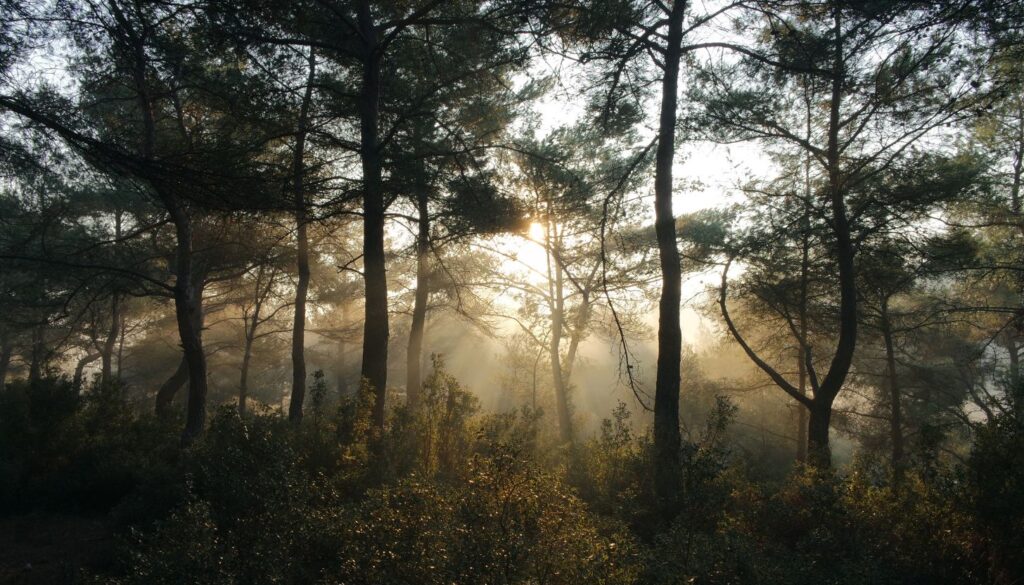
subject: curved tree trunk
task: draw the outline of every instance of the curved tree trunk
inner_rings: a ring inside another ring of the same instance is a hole
[[[857,291],[854,261],[855,254],[846,207],[844,179],[841,170],[839,137],[841,100],[845,66],[842,49],[841,23],[839,9],[834,10],[835,31],[832,82],[826,161],[828,173],[828,193],[832,214],[832,223],[836,244],[840,291],[839,339],[827,374],[815,394],[816,410],[829,409],[828,417],[812,410],[809,431],[809,439],[812,463],[825,468],[831,465],[831,455],[828,438],[829,427],[816,428],[814,424],[830,420],[832,404],[842,388],[851,366],[857,338]]]
[[[406,388],[408,405],[415,408],[419,403],[422,390],[422,350],[428,301],[430,292],[429,256],[430,238],[429,197],[425,184],[420,186],[417,195],[418,218],[416,286],[412,318],[409,336],[407,355],[407,377]]]
[[[181,443],[186,446],[192,443],[204,430],[206,414],[207,380],[207,364],[202,342],[202,283],[192,281],[195,277],[193,268],[192,247],[192,225],[184,206],[179,203],[172,214],[177,234],[177,266],[174,293],[177,321],[184,357],[188,364],[189,389],[186,416],[186,424],[182,434]]]
[[[185,203],[177,193],[160,183],[151,183],[158,199],[168,213],[174,226],[176,239],[173,294],[177,324],[189,381],[189,393],[186,424],[181,437],[182,446],[186,446],[203,432],[205,424],[207,388],[207,365],[202,343],[202,283],[194,282],[193,243],[192,219]],[[147,40],[144,29],[141,34],[125,34],[133,52],[133,77],[142,118],[140,153],[144,161],[154,161],[156,156],[157,135],[152,92],[147,78],[148,72]],[[115,16],[122,27],[126,29],[132,28],[120,13],[116,11]]]
[[[677,116],[677,93],[681,55],[682,25],[686,2],[682,0],[675,0],[669,18],[666,51],[664,57],[664,76],[662,81],[658,144],[656,154],[655,195],[655,228],[660,260],[662,287],[659,306],[657,374],[654,410],[654,469],[656,495],[663,506],[675,500],[680,465],[679,456],[681,441],[679,421],[680,364],[682,349],[680,318],[681,290],[681,270],[672,200],[675,135]]]
[[[101,354],[97,353],[88,354],[79,359],[76,365],[72,379],[73,387],[78,390],[81,390],[83,382],[84,370],[88,365],[101,357]]]
[[[155,412],[158,417],[165,418],[170,414],[173,400],[179,389],[185,385],[189,378],[188,373],[188,362],[183,356],[177,368],[158,390],[155,403]]]
[[[309,73],[298,121],[293,166],[293,186],[295,201],[295,216],[297,231],[297,282],[294,307],[294,319],[292,341],[292,358],[293,374],[291,396],[289,407],[289,419],[296,423],[302,420],[306,381],[306,369],[304,353],[307,292],[310,278],[309,247],[307,228],[308,219],[304,180],[305,180],[305,145],[308,129],[308,116],[313,93],[316,65],[315,51],[311,48],[308,59]]]
[[[379,53],[377,29],[372,19],[369,0],[361,0],[358,5],[358,25],[363,41],[363,74],[359,100],[360,126],[360,150],[363,181],[363,268],[365,284],[365,313],[361,377],[375,395],[372,417],[373,425],[379,429],[384,427],[387,389],[387,364],[389,333],[389,321],[384,243],[385,229],[385,205],[382,184],[382,165],[379,140],[379,113],[381,57]]]
[[[208,389],[206,358],[202,342],[203,313],[202,303],[204,279],[195,272],[192,253],[192,223],[182,201],[172,196],[165,196],[177,234],[174,295],[176,319],[183,353],[183,365],[188,382],[188,398],[186,412],[186,423],[181,439],[183,447],[192,443],[204,430],[206,413],[206,398]],[[164,407],[169,406],[174,394],[180,386],[165,385],[158,394],[157,409],[160,413]]]
[[[591,309],[590,292],[589,288],[581,291],[581,300],[578,309],[577,317],[571,333],[565,361],[563,368],[563,377],[567,386],[571,385],[573,371],[579,346],[583,338],[589,322]]]

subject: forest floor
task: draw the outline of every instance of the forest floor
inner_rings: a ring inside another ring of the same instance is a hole
[[[106,519],[101,516],[81,516],[37,513],[0,519],[0,585],[70,584],[79,582],[82,568],[96,569],[112,563],[113,535]]]

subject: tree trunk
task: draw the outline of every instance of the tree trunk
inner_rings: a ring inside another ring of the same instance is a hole
[[[808,439],[808,461],[812,466],[823,469],[830,467],[831,463],[830,438],[830,422],[832,411],[832,402],[820,402],[816,399],[809,410]]]
[[[669,18],[661,97],[658,144],[656,154],[655,195],[655,225],[660,261],[662,288],[659,309],[657,375],[654,410],[654,458],[656,495],[663,506],[675,500],[679,476],[679,454],[681,441],[679,421],[680,366],[682,346],[680,319],[681,289],[681,269],[672,199],[673,185],[674,142],[677,118],[677,90],[681,55],[682,25],[686,2],[682,0],[675,0]]]
[[[564,445],[572,442],[571,418],[566,377],[562,369],[561,342],[563,335],[565,315],[564,273],[559,258],[561,251],[561,238],[558,231],[552,199],[548,198],[546,204],[544,247],[546,255],[546,269],[548,285],[548,299],[550,315],[550,327],[548,352],[552,373],[552,380],[560,440]]]
[[[247,334],[245,340],[243,358],[241,367],[239,388],[238,401],[238,411],[241,416],[245,416],[247,412],[248,382],[248,375],[250,366],[252,350],[253,340],[251,335]]]
[[[589,287],[581,292],[581,299],[566,355],[565,363],[563,367],[563,377],[567,386],[571,386],[572,375],[579,346],[583,338],[589,322],[591,308],[590,293]]]
[[[348,354],[349,352],[345,337],[350,319],[350,307],[347,301],[343,300],[341,304],[341,320],[340,327],[341,333],[338,345],[338,356],[337,360],[338,374],[338,388],[339,396],[347,397],[350,391],[348,383],[349,369],[350,360]]]
[[[359,98],[361,154],[363,182],[363,209],[364,215],[363,268],[365,284],[365,315],[361,377],[375,395],[372,420],[375,427],[382,429],[384,425],[387,387],[387,363],[389,332],[389,322],[384,244],[385,205],[382,184],[382,166],[379,139],[379,110],[381,58],[378,45],[378,33],[372,18],[369,0],[361,0],[358,5],[358,26],[364,42],[362,85]]]
[[[170,415],[170,410],[174,397],[178,391],[189,379],[188,372],[188,362],[183,356],[177,368],[159,389],[156,396],[155,411],[157,416],[161,418],[165,418]]]
[[[100,353],[96,353],[92,354],[88,354],[79,359],[75,368],[72,381],[75,389],[80,391],[83,383],[84,370],[88,365],[101,357]]]
[[[120,299],[118,293],[114,292],[111,297],[111,316],[110,327],[101,351],[102,362],[101,375],[101,384],[113,384],[113,363],[114,353],[121,327]],[[122,233],[122,214],[119,208],[114,214],[115,224],[115,239],[120,240]]]
[[[44,334],[41,326],[33,328],[31,356],[29,371],[29,383],[35,383],[42,379],[44,366],[46,349],[44,343]]]
[[[6,386],[6,381],[12,355],[13,351],[13,346],[5,337],[0,345],[0,391],[4,390]]]
[[[797,437],[796,460],[801,463],[807,462],[808,448],[808,408],[798,401],[795,406],[797,410]],[[806,396],[807,371],[805,361],[805,352],[802,346],[798,349],[799,387],[800,394]]]
[[[191,444],[204,430],[206,417],[207,377],[206,358],[202,343],[202,305],[203,287],[202,278],[194,282],[195,277],[192,254],[192,224],[182,201],[169,197],[177,236],[176,280],[174,288],[174,295],[177,321],[184,358],[187,363],[189,387],[186,422],[181,439],[183,447]]]
[[[289,408],[289,419],[296,423],[301,422],[306,385],[306,368],[304,354],[306,311],[306,304],[310,275],[307,225],[308,221],[304,181],[305,175],[305,144],[308,131],[308,119],[315,79],[316,63],[315,51],[311,48],[308,59],[308,77],[298,121],[293,163],[293,188],[295,200],[295,216],[297,232],[297,282],[294,307],[294,319],[292,341],[292,357],[293,375],[291,397]]]
[[[846,213],[844,179],[841,172],[840,161],[839,130],[841,125],[840,112],[844,74],[840,13],[837,7],[834,11],[835,32],[834,52],[826,160],[828,173],[828,193],[831,206],[833,231],[836,238],[836,249],[840,290],[840,308],[839,339],[827,374],[815,393],[816,408],[811,413],[809,428],[809,438],[812,464],[828,468],[831,464],[831,454],[829,448],[827,423],[830,418],[832,404],[840,391],[850,370],[857,337],[857,291],[854,261],[855,255],[849,222]],[[828,415],[816,411],[824,408],[830,409]],[[825,420],[825,428],[814,426]]]
[[[243,313],[244,341],[243,361],[241,366],[238,401],[238,412],[242,417],[247,413],[248,386],[248,376],[251,362],[252,350],[258,329],[261,324],[261,314],[263,303],[270,296],[275,281],[276,271],[271,270],[269,275],[266,265],[259,265],[254,289],[255,293],[253,299],[252,314]]]
[[[116,378],[119,382],[122,378],[123,365],[124,357],[124,347],[127,325],[125,316],[121,315],[120,330],[118,343],[117,358],[117,369]]]
[[[422,350],[426,317],[430,288],[429,259],[430,237],[429,200],[426,185],[420,185],[417,193],[418,221],[416,287],[412,319],[409,336],[407,356],[407,379],[406,388],[408,405],[415,408],[419,403],[422,387]]]
[[[564,316],[562,306],[556,306],[551,317],[551,328],[549,346],[549,360],[551,361],[553,386],[555,391],[556,409],[558,419],[560,440],[563,444],[572,443],[572,436],[571,419],[568,396],[568,391],[565,376],[562,369],[560,349]],[[561,305],[561,299],[556,304]]]
[[[890,397],[891,464],[894,483],[898,484],[902,482],[904,467],[904,443],[901,402],[901,392],[898,379],[893,338],[888,311],[887,302],[883,301],[881,310],[882,320],[881,324],[886,356],[886,374]]]
[[[161,184],[152,184],[154,191],[170,217],[175,228],[176,244],[174,269],[175,281],[173,292],[177,324],[189,381],[189,391],[186,422],[181,438],[182,445],[187,446],[203,432],[205,424],[207,388],[207,370],[201,335],[202,321],[202,289],[194,284],[193,245],[193,234],[191,217],[184,201],[178,195]],[[146,162],[155,161],[157,139],[155,114],[148,79],[148,60],[145,44],[147,40],[145,35],[128,35],[133,51],[133,76],[142,117],[143,129],[141,134],[140,153]],[[121,25],[127,27],[120,16]],[[158,411],[160,406],[158,394]]]
[[[113,382],[113,359],[121,324],[120,309],[120,300],[116,293],[112,296],[111,305],[111,326],[103,344],[101,355],[102,361],[102,367],[101,382],[104,384],[109,384]]]
[[[808,373],[808,362],[810,358],[810,350],[808,336],[808,300],[810,261],[810,219],[812,190],[811,173],[811,157],[808,153],[804,161],[804,190],[803,213],[801,217],[801,246],[800,303],[798,309],[799,331],[798,350],[799,394],[807,397]],[[796,460],[801,463],[806,463],[808,455],[808,410],[799,400],[796,405],[797,411],[797,439]],[[811,101],[807,101],[806,135],[809,142],[812,138]]]

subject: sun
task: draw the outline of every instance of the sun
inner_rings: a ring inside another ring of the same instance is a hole
[[[531,222],[529,226],[528,233],[528,238],[536,242],[539,242],[543,240],[545,233],[545,228],[542,223],[536,222]]]

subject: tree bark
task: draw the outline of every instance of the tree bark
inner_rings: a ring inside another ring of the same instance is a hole
[[[120,297],[116,291],[111,295],[111,307],[110,326],[101,351],[102,362],[101,373],[101,381],[104,385],[113,383],[113,363],[114,353],[121,327]],[[115,239],[119,240],[122,235],[122,214],[119,208],[114,214],[115,224]]]
[[[881,324],[886,356],[886,373],[890,396],[891,467],[894,483],[899,484],[903,480],[904,464],[904,442],[902,416],[901,393],[897,372],[895,353],[891,323],[888,312],[887,301],[883,301],[881,309]]]
[[[170,415],[170,410],[174,397],[178,391],[188,380],[188,362],[182,357],[177,368],[158,390],[155,403],[155,412],[158,417],[165,418]]]
[[[422,390],[422,350],[427,309],[430,291],[429,254],[430,236],[429,200],[426,185],[420,184],[417,193],[418,220],[416,286],[411,326],[409,336],[407,356],[407,379],[406,388],[408,404],[412,407],[418,406]]]
[[[572,443],[571,417],[566,376],[562,369],[561,342],[565,325],[565,312],[564,269],[560,262],[561,247],[562,242],[555,219],[555,212],[552,199],[548,196],[546,203],[544,246],[546,255],[546,269],[548,285],[548,300],[550,315],[550,323],[548,355],[552,372],[552,383],[554,394],[560,441],[564,444]]]
[[[158,391],[156,408],[158,416],[166,416],[177,391],[187,379],[189,391],[186,412],[186,423],[181,440],[183,447],[192,443],[204,430],[205,423],[207,386],[206,371],[206,359],[202,344],[203,313],[202,302],[205,279],[194,272],[191,245],[192,239],[191,222],[182,204],[172,216],[177,236],[174,296],[176,317],[183,354],[182,361],[177,371]]]
[[[176,279],[174,293],[177,321],[184,357],[188,364],[189,393],[186,414],[186,424],[181,437],[182,446],[188,446],[204,431],[206,414],[207,380],[207,364],[202,342],[202,284],[193,282],[194,276],[192,250],[192,227],[190,217],[179,199],[171,206],[177,237]]]
[[[571,417],[569,405],[567,384],[561,361],[560,348],[564,318],[564,308],[560,293],[551,316],[551,327],[549,345],[549,359],[551,363],[553,387],[555,391],[556,411],[559,427],[559,437],[562,444],[572,443]],[[555,285],[560,287],[561,283]]]
[[[29,383],[35,383],[41,380],[46,359],[46,351],[42,326],[39,326],[33,329],[32,340],[31,357],[29,371]]]
[[[123,365],[124,357],[124,346],[127,326],[126,323],[126,319],[124,315],[121,315],[120,330],[118,343],[117,360],[117,369],[116,378],[119,382],[122,378]]]
[[[590,290],[588,288],[581,291],[581,299],[576,319],[570,337],[569,345],[566,354],[565,363],[563,367],[563,375],[567,386],[571,384],[572,376],[579,346],[584,336],[589,322],[591,309]]]
[[[295,201],[295,216],[297,231],[297,282],[294,307],[294,319],[292,341],[292,358],[293,374],[289,418],[293,422],[298,423],[302,420],[306,381],[306,369],[304,353],[307,292],[310,278],[307,205],[304,182],[305,168],[304,161],[309,111],[313,93],[316,65],[315,51],[311,48],[308,59],[309,74],[298,121],[293,166],[293,186]]]
[[[797,410],[797,437],[796,460],[801,463],[806,463],[808,455],[808,410],[806,406],[798,401],[795,406]],[[798,348],[799,390],[802,395],[806,396],[807,371],[805,363],[805,354],[803,346]]]
[[[84,374],[84,370],[88,365],[101,357],[101,354],[97,353],[89,354],[84,356],[77,361],[72,380],[74,388],[80,390],[82,386]]]
[[[798,309],[799,333],[797,358],[798,362],[799,382],[798,389],[800,396],[807,396],[808,376],[808,362],[810,358],[808,312],[808,305],[810,269],[810,223],[811,199],[813,195],[811,177],[811,156],[807,154],[804,161],[804,188],[803,213],[801,217],[801,246],[800,303]],[[802,402],[798,401],[796,405],[797,411],[797,441],[796,460],[801,463],[806,463],[808,456],[808,409]],[[809,142],[812,138],[811,101],[807,99],[806,135]]]
[[[365,316],[361,376],[374,394],[372,423],[379,429],[384,427],[387,386],[387,364],[389,333],[389,322],[384,244],[385,205],[382,184],[382,165],[379,138],[379,113],[381,57],[378,44],[378,31],[373,21],[368,0],[361,0],[358,5],[358,27],[363,39],[363,61],[362,84],[359,97],[360,129],[360,150],[363,181],[363,228],[363,269],[365,285]]]
[[[820,468],[826,468],[831,464],[830,437],[830,422],[832,411],[831,403],[814,401],[809,411],[808,436],[808,461],[814,466]]]
[[[667,44],[664,59],[664,76],[662,81],[658,144],[656,154],[655,193],[655,228],[660,260],[662,287],[659,308],[657,373],[654,410],[654,457],[656,494],[661,504],[666,505],[675,500],[679,474],[679,454],[681,442],[679,418],[680,366],[682,346],[680,319],[681,289],[681,269],[672,199],[675,134],[677,118],[677,102],[678,80],[681,56],[682,26],[686,1],[676,0],[672,6],[668,24]]]
[[[240,376],[238,400],[238,411],[241,416],[245,416],[247,412],[248,386],[248,375],[250,366],[252,350],[253,340],[251,335],[246,335],[243,357],[241,368]]]
[[[120,299],[116,293],[112,296],[111,303],[111,325],[103,345],[101,354],[102,364],[101,382],[104,384],[109,384],[113,382],[113,360],[115,349],[120,331],[121,324],[120,307]]]
[[[164,185],[151,182],[151,186],[170,217],[175,228],[176,244],[174,269],[175,281],[173,292],[178,329],[189,381],[189,391],[186,421],[181,438],[182,446],[190,445],[204,430],[206,413],[207,375],[206,359],[202,344],[202,285],[194,284],[193,241],[192,221],[185,203],[179,195]],[[141,136],[140,152],[145,162],[155,162],[157,138],[153,98],[147,78],[148,62],[146,51],[146,30],[134,31],[116,5],[112,4],[114,15],[130,44],[133,55],[133,79],[141,112],[143,126]]]
[[[857,338],[857,292],[854,262],[855,255],[845,201],[845,189],[840,160],[839,132],[841,124],[840,113],[845,64],[843,57],[840,13],[837,7],[834,11],[835,34],[827,150],[826,161],[828,176],[828,193],[831,206],[833,231],[835,236],[840,288],[840,308],[839,339],[827,374],[814,395],[815,409],[811,414],[809,433],[809,449],[812,463],[820,467],[830,467],[831,463],[827,422],[830,417],[832,406],[845,381],[850,369]],[[824,428],[814,426],[823,420],[827,421]],[[829,411],[828,417],[816,412],[824,409]]]
[[[13,346],[5,337],[0,345],[0,391],[4,390],[6,386],[6,382],[13,350]]]
[[[275,280],[276,272],[271,270],[269,274],[265,265],[261,265],[258,269],[254,288],[255,292],[253,299],[252,312],[251,316],[243,312],[244,334],[244,343],[243,358],[240,375],[238,402],[238,410],[240,415],[244,416],[247,411],[248,385],[248,376],[251,362],[252,350],[258,329],[262,322],[260,318],[264,301],[268,298],[271,293]]]

